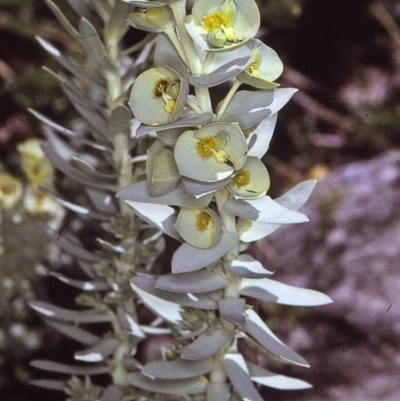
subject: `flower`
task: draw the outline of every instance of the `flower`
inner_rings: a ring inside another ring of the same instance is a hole
[[[243,167],[247,158],[247,144],[243,133],[237,123],[210,123],[196,131],[192,130],[185,131],[178,139],[175,145],[174,155],[180,174],[186,177],[203,182],[214,182],[224,180]]]
[[[33,183],[49,183],[54,175],[54,169],[52,165],[45,155],[41,147],[42,141],[35,138],[31,138],[18,145],[17,148],[21,156],[21,167],[29,181]]]
[[[11,208],[18,202],[21,197],[23,189],[22,182],[18,179],[7,173],[0,173],[0,210],[6,210]]]
[[[189,244],[197,248],[205,249],[213,247],[219,239],[221,226],[219,217],[216,212],[209,208],[189,208],[185,207],[180,210],[175,226],[175,227],[183,239]]]
[[[185,106],[189,90],[189,86],[186,80],[180,78],[176,72],[170,68],[165,66],[161,66],[147,70],[141,74],[136,80],[133,86],[129,102],[129,104],[135,117],[142,123],[150,125],[160,125],[175,121],[179,118]]]
[[[238,75],[238,79],[245,83],[260,89],[272,89],[277,87],[280,85],[272,81],[279,77],[283,70],[283,64],[279,57],[274,50],[270,48],[257,39],[253,39],[246,44],[251,51],[253,61],[245,70]]]
[[[227,189],[233,194],[236,199],[255,199],[264,196],[268,190],[270,185],[270,178],[267,170],[263,163],[256,157],[248,157],[245,164],[235,175],[227,186]]]
[[[159,6],[161,7],[156,7],[145,9],[143,11],[131,13],[127,15],[127,23],[135,28],[143,30],[149,32],[154,32],[159,33],[165,31],[167,27],[171,27],[176,24],[172,12],[168,6]]]
[[[36,184],[29,184],[26,189],[23,200],[24,207],[27,212],[33,215],[43,215],[49,218],[48,225],[53,228],[57,228],[60,224],[65,214],[65,210],[58,201],[54,199],[41,190],[40,186]]]
[[[192,15],[188,17],[186,25],[187,30],[197,44],[204,50],[215,50],[219,51],[228,50],[240,46],[247,41],[254,37],[258,30],[260,25],[260,17],[257,5],[253,0],[198,0],[194,5],[192,11]]]

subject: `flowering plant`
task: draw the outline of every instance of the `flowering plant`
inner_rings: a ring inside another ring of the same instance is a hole
[[[314,181],[303,182],[278,199],[269,197],[270,176],[261,159],[268,150],[279,111],[297,90],[279,87],[276,81],[282,72],[282,62],[274,51],[255,38],[260,24],[260,16],[254,0],[197,0],[190,9],[186,0],[119,0],[99,3],[95,0],[78,3],[83,16],[75,29],[52,0],[46,0],[59,19],[82,43],[98,74],[96,78],[82,71],[49,43],[39,38],[41,44],[69,71],[102,96],[96,104],[90,91],[84,93],[66,74],[55,74],[62,84],[65,92],[85,121],[85,128],[80,134],[60,126],[37,112],[32,112],[46,125],[50,144],[42,147],[44,152],[58,170],[81,183],[92,206],[77,205],[55,195],[70,210],[101,221],[113,240],[97,239],[102,251],[86,251],[77,238],[73,241],[43,226],[44,232],[51,238],[56,238],[65,251],[73,255],[89,278],[82,281],[54,272],[53,276],[86,292],[78,298],[79,303],[90,308],[82,312],[67,310],[39,301],[32,301],[31,306],[47,318],[54,327],[86,345],[86,350],[75,352],[75,359],[89,363],[87,367],[63,365],[47,361],[37,361],[33,364],[42,369],[87,376],[109,372],[113,384],[101,387],[74,379],[70,381],[36,381],[38,385],[65,390],[77,400],[83,400],[82,389],[102,400],[153,400],[164,394],[187,400],[263,400],[257,391],[258,384],[281,389],[300,389],[310,387],[306,382],[274,373],[248,360],[239,350],[242,342],[261,356],[271,355],[279,360],[301,366],[309,366],[304,359],[275,336],[258,314],[249,298],[285,305],[314,306],[329,303],[330,297],[315,291],[286,285],[271,278],[273,274],[247,252],[250,243],[265,237],[283,225],[304,223],[309,220],[299,210],[309,197],[315,185]],[[130,26],[149,32],[149,37],[129,51],[122,51],[119,46],[125,31],[121,26],[124,16]],[[155,263],[164,243],[161,234],[171,237],[180,243],[173,255],[170,269],[164,274]],[[143,358],[136,351],[159,336],[168,336],[169,346],[159,346],[157,358]],[[85,324],[110,323],[113,331],[102,338],[85,329]],[[213,108],[209,87],[229,87],[224,98]],[[93,150],[88,154],[78,150],[55,135],[55,130]],[[126,60],[131,51],[140,51],[137,60],[143,60],[153,50],[154,65]],[[154,318],[150,325],[138,311],[144,307]],[[103,20],[103,32],[99,31],[98,15]],[[254,90],[239,90],[243,82]]]

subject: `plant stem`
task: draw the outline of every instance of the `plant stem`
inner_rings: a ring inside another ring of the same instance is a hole
[[[236,80],[230,89],[227,95],[224,99],[219,108],[216,117],[216,121],[219,121],[222,115],[225,111],[229,104],[229,103],[236,92],[240,86],[242,82],[238,80]]]
[[[193,42],[185,27],[186,11],[186,0],[181,0],[169,4],[170,7],[174,15],[183,48],[186,55],[187,65],[190,71],[194,75],[200,75],[202,71],[202,64]],[[212,113],[212,107],[208,88],[195,86],[194,89],[200,107],[203,112]]]

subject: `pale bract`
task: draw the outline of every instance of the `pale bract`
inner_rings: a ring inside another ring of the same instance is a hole
[[[224,180],[243,167],[247,158],[247,144],[243,133],[237,124],[221,123],[212,123],[202,127],[197,131],[190,130],[183,133],[178,139],[175,146],[175,159],[181,175],[196,180],[206,182],[214,182]]]
[[[186,24],[186,29],[193,39],[202,50],[209,51],[226,51],[238,47],[255,36],[260,26],[260,16],[257,5],[253,0],[199,0],[193,5],[192,14],[187,17]]]
[[[238,75],[238,79],[243,82],[259,89],[272,89],[277,87],[280,85],[274,82],[283,72],[283,64],[276,52],[257,39],[253,39],[245,44],[251,50],[252,60],[251,64],[242,72]]]
[[[146,172],[149,185],[149,192],[150,196],[161,196],[169,193],[175,189],[179,184],[181,180],[180,177],[179,172],[174,159],[173,149],[166,146],[160,140],[156,140],[147,152]]]
[[[154,7],[146,9],[142,11],[128,14],[126,19],[128,24],[134,27],[145,31],[150,32],[160,33],[165,31],[168,27],[171,28],[175,25],[175,20],[174,20],[172,12],[168,6],[161,6],[159,7]]]

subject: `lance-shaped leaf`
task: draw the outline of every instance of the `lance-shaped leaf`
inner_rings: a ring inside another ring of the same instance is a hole
[[[143,373],[153,378],[171,380],[176,380],[192,378],[206,374],[210,372],[216,368],[216,364],[214,362],[207,360],[192,361],[180,359],[172,361],[154,361],[146,364],[143,369]]]
[[[198,0],[194,5],[192,11],[192,15],[187,18],[186,28],[189,33],[202,50],[209,51],[227,51],[238,47],[256,35],[260,25],[260,17],[257,5],[253,0],[244,1],[236,0]]]
[[[97,89],[103,92],[105,87],[99,82],[95,80],[90,77],[78,67],[69,60],[69,59],[62,55],[62,53],[49,42],[37,36],[36,38],[40,45],[64,67],[74,75],[88,84],[92,87]]]
[[[243,218],[240,218],[237,225],[239,234],[241,241],[248,242],[256,241],[269,235],[281,227],[281,225],[275,224],[271,224],[248,220]],[[299,184],[282,196],[274,200],[285,207],[297,211],[302,207],[308,199],[315,186],[316,182],[315,180],[310,180]]]
[[[163,275],[157,280],[156,285],[159,288],[169,291],[183,293],[205,293],[215,291],[223,288],[228,285],[230,281],[226,278],[220,275],[212,273],[205,269],[188,273],[172,274]]]
[[[220,119],[221,121],[230,122],[238,122],[241,128],[243,129],[251,127],[259,123],[266,118],[271,116],[276,113],[287,103],[297,90],[292,88],[282,88],[284,89],[263,90],[254,92],[246,91],[240,91],[235,94]]]
[[[270,186],[270,178],[266,168],[259,158],[255,157],[248,157],[245,164],[235,175],[227,186],[227,189],[234,195],[235,199],[253,199],[262,197],[266,194]]]
[[[68,33],[72,35],[74,39],[76,39],[80,37],[79,33],[76,29],[67,18],[57,5],[50,0],[45,0],[45,1],[47,5],[53,12],[62,26]]]
[[[72,242],[49,227],[42,223],[37,223],[38,226],[44,234],[61,248],[72,255],[78,259],[89,262],[97,262],[102,261],[105,259],[98,255],[88,251],[83,248],[75,243]]]
[[[68,129],[67,128],[56,123],[44,115],[40,113],[35,110],[29,108],[28,111],[38,119],[55,130],[69,137],[70,137],[74,138],[78,140],[80,139],[80,135],[79,135],[73,131]]]
[[[308,222],[308,217],[299,212],[287,208],[274,201],[268,196],[261,197],[263,198],[252,200],[229,200],[225,203],[225,207],[228,212],[240,217],[265,223],[276,224],[290,224]]]
[[[235,246],[237,242],[237,238],[236,234],[230,233],[221,233],[221,238],[214,248],[206,249],[202,249],[196,248],[184,242],[175,252],[172,259],[172,273],[185,273],[199,270],[217,261],[221,258]]]
[[[320,292],[313,290],[301,288],[281,283],[267,278],[261,279],[242,279],[240,285],[240,294],[269,302],[274,302],[280,304],[298,306],[318,306],[328,304],[332,302],[331,298]]]
[[[145,338],[145,335],[143,331],[139,325],[132,316],[121,307],[117,307],[117,316],[122,329],[128,332],[132,335],[139,338]]]
[[[92,347],[83,351],[75,352],[74,357],[76,360],[80,360],[86,362],[91,362],[91,363],[104,361],[106,359],[115,352],[118,347],[120,343],[116,339],[110,338],[103,339]]]
[[[241,354],[235,353],[229,353],[220,358],[220,360],[223,365],[225,370],[237,393],[241,396],[243,400],[256,401],[264,401],[254,386],[251,380],[248,368],[246,362]]]
[[[220,238],[221,226],[220,218],[216,212],[209,208],[182,208],[179,213],[175,225],[175,227],[185,242],[197,248],[206,249],[214,247]]]
[[[93,218],[102,220],[107,219],[110,217],[108,216],[91,210],[87,208],[70,202],[63,199],[56,194],[52,191],[47,188],[40,186],[39,188],[41,192],[42,192],[56,200],[60,204],[66,208],[76,213],[85,215]]]
[[[67,386],[67,385],[66,381],[56,380],[44,379],[41,379],[37,380],[30,380],[28,384],[32,385],[50,390],[63,391],[64,391]]]
[[[251,64],[238,76],[238,79],[245,83],[250,85],[259,89],[271,89],[280,86],[274,82],[283,72],[283,64],[276,52],[257,39],[253,39],[245,44],[251,50],[252,60]]]
[[[171,323],[175,324],[179,323],[182,319],[180,312],[180,305],[176,303],[165,300],[153,295],[142,289],[138,286],[131,279],[130,285],[133,290],[140,298],[145,305],[158,316]]]
[[[98,313],[95,309],[91,309],[82,311],[76,311],[58,307],[43,301],[31,300],[33,301],[29,301],[29,306],[37,312],[44,316],[49,318],[49,317],[63,321],[66,321],[78,323],[96,323],[109,322],[111,318],[107,315]]]
[[[109,290],[109,286],[106,282],[102,281],[84,281],[80,280],[72,279],[58,272],[50,272],[49,274],[54,277],[67,284],[85,291],[100,291]]]
[[[150,125],[146,125],[142,124],[137,131],[137,138],[151,132],[157,132],[157,135],[165,130],[169,130],[178,128],[189,127],[199,127],[209,122],[213,119],[213,115],[208,113],[197,114],[189,110],[185,110],[181,117],[174,122],[155,127]]]
[[[218,301],[218,307],[220,312],[220,316],[225,319],[235,324],[239,325],[243,325],[246,323],[245,318],[245,308],[246,302],[244,298],[225,298]]]
[[[165,146],[160,140],[156,140],[148,150],[147,155],[146,172],[149,185],[149,190],[150,196],[158,197],[167,194],[176,188],[179,184],[181,180],[180,177],[179,172],[174,159],[174,154],[172,149]]]
[[[115,135],[119,134],[123,134],[128,136],[130,132],[130,124],[132,116],[130,110],[126,106],[122,105],[118,105],[118,106],[114,108],[111,112],[108,122],[108,133],[111,139],[115,137]]]
[[[236,259],[225,264],[225,267],[232,273],[240,277],[247,278],[262,278],[271,276],[274,272],[269,271],[263,267],[261,263],[248,254],[240,254]]]
[[[166,234],[180,241],[181,241],[181,238],[174,226],[176,221],[176,214],[175,210],[171,207],[166,205],[150,204],[139,202],[130,201],[126,201],[127,204],[134,209],[134,212],[145,221],[154,227],[160,230]]]
[[[204,333],[200,335],[190,344],[182,348],[181,353],[181,357],[186,359],[193,360],[201,360],[209,358],[213,356],[217,353],[232,340],[233,336],[233,332],[224,329],[216,328],[211,328]]]
[[[305,367],[309,367],[308,362],[302,357],[283,343],[283,342],[276,337],[268,327],[254,311],[249,308],[246,312],[246,320],[245,331],[255,339],[270,353],[282,361]]]
[[[195,86],[212,87],[220,84],[234,77],[246,68],[251,61],[251,55],[249,50],[246,46],[242,46],[228,53],[214,53],[210,54],[208,61],[207,69],[205,73],[201,75],[193,75],[189,77],[189,83]]]
[[[66,85],[62,85],[63,90],[65,94],[68,98],[74,107],[81,115],[92,130],[92,135],[102,144],[108,144],[107,131],[107,123],[103,111],[93,106],[92,102],[88,101],[78,90],[73,90]]]
[[[209,383],[207,387],[207,401],[228,401],[231,399],[230,396],[230,388],[229,384],[220,382],[218,383]]]
[[[89,174],[80,170],[73,166],[68,162],[63,159],[54,149],[47,145],[43,145],[42,148],[47,157],[52,163],[55,167],[61,171],[66,175],[90,187],[101,188],[114,189],[115,176],[111,177],[100,173]]]
[[[71,8],[75,11],[75,13],[79,16],[85,17],[87,19],[92,22],[96,20],[96,19],[92,13],[91,13],[86,5],[84,0],[67,0],[67,2]]]
[[[248,130],[244,130],[245,134],[249,131],[247,138],[248,146],[248,156],[261,158],[263,157],[269,148],[270,143],[275,127],[277,119],[277,113],[262,120],[255,128],[253,127]]]
[[[192,378],[188,379],[174,380],[152,379],[146,376],[141,373],[132,373],[127,375],[129,383],[138,388],[152,392],[155,392],[165,394],[178,394],[182,395],[189,394],[198,394],[202,393],[206,391],[206,381],[201,379],[196,379]]]
[[[100,72],[103,70],[116,71],[115,65],[113,65],[108,57],[108,52],[105,47],[96,29],[88,20],[83,17],[80,19],[79,26],[80,35],[79,38],[83,44],[85,48],[86,53],[91,60],[96,64]]]
[[[247,144],[243,133],[236,122],[232,124],[220,123],[212,123],[202,127],[197,131],[188,130],[180,136],[175,145],[175,159],[181,175],[198,181],[209,182],[221,181],[232,175],[236,171],[242,168],[246,161],[247,148]]]
[[[175,71],[168,67],[164,66],[161,66],[147,70],[143,73],[135,80],[130,97],[129,104],[135,117],[144,124],[153,125],[159,125],[173,122],[179,118],[185,106],[187,97],[189,92],[189,86],[187,81],[179,76]]]
[[[167,194],[160,196],[154,197],[150,195],[148,183],[147,181],[140,181],[122,189],[117,195],[119,197],[131,201],[146,203],[187,207],[204,207],[208,205],[212,199],[212,195],[207,195],[200,198],[196,198],[188,193],[182,184]]]
[[[285,207],[290,208],[294,210],[298,210],[306,203],[315,187],[317,180],[309,180],[301,183],[297,185],[286,193],[280,197],[274,200]]]
[[[128,4],[121,1],[119,1],[113,4],[108,20],[105,22],[104,35],[104,39],[105,43],[109,43],[121,41],[123,37],[128,29],[127,25],[121,23],[127,15],[135,10],[133,6]]]
[[[68,337],[80,342],[85,345],[91,346],[99,342],[101,338],[85,330],[70,324],[66,323],[59,322],[52,319],[45,319],[46,323],[47,324]]]
[[[262,368],[252,363],[247,362],[247,364],[251,378],[251,380],[261,385],[281,390],[300,390],[309,388],[313,387],[310,384],[302,380],[278,374]]]
[[[117,209],[115,205],[113,200],[113,196],[109,193],[103,190],[93,188],[89,188],[85,187],[85,191],[88,195],[92,203],[98,211],[108,214],[116,215]]]
[[[190,307],[194,307],[200,309],[216,309],[217,305],[215,301],[211,300],[207,295],[203,294],[198,294],[194,295],[190,293],[184,294],[174,292],[166,291],[156,287],[156,281],[154,278],[147,276],[137,276],[132,279],[131,282],[135,287],[141,289],[139,290],[145,291],[152,296],[157,297],[166,301]]]
[[[68,365],[50,361],[44,360],[35,360],[31,362],[32,366],[36,368],[52,372],[67,374],[72,375],[95,375],[109,373],[110,369],[106,366],[78,366]]]

